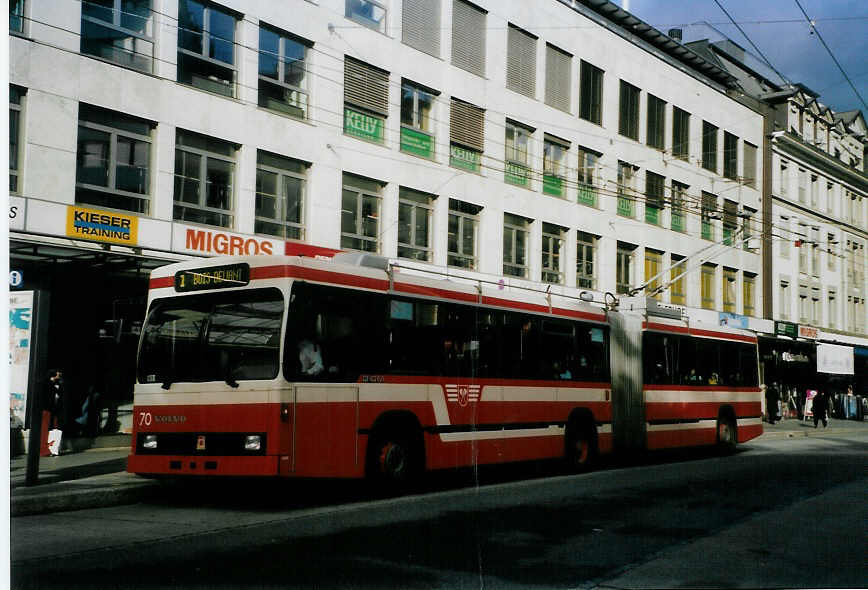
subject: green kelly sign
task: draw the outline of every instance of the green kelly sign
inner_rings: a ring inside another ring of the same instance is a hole
[[[507,161],[505,169],[505,180],[510,183],[525,187],[529,185],[529,171],[524,165],[508,162]]]
[[[409,128],[401,127],[401,139],[400,150],[430,159],[434,156],[433,141],[432,137],[422,132]]]
[[[370,141],[380,143],[384,143],[384,122],[383,118],[370,115],[345,107],[345,117],[344,132],[350,135],[355,136]]]
[[[454,144],[450,144],[450,166],[478,173],[480,169],[480,152],[464,148]]]
[[[798,335],[798,325],[794,323],[789,322],[775,321],[775,334],[780,335],[787,336],[795,339]]]
[[[546,174],[543,175],[543,193],[559,197],[563,195],[563,179],[557,176]]]

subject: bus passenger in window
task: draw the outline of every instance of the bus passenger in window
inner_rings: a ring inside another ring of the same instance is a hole
[[[308,339],[303,339],[298,343],[299,357],[299,361],[301,365],[301,373],[304,375],[316,376],[323,372],[324,368],[321,350],[320,346]]]

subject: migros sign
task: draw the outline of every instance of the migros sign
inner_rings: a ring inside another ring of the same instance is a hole
[[[211,230],[200,228],[176,225],[173,229],[173,250],[181,252],[220,255],[262,255],[283,254],[283,242],[274,240]]]

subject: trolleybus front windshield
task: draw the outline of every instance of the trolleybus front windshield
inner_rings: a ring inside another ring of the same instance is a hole
[[[238,380],[263,379],[274,379],[279,373],[279,350],[282,320],[285,307],[282,293],[276,289],[257,289],[195,295],[155,300],[152,304],[145,323],[139,356],[138,377],[140,383],[160,383],[168,390],[173,383],[223,381],[236,388]]]

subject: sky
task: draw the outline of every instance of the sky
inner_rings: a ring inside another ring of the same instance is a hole
[[[637,17],[665,33],[672,27],[682,28],[684,43],[706,38],[717,41],[714,30],[702,24],[706,22],[759,58],[759,52],[750,44],[751,40],[776,70],[792,83],[801,83],[820,95],[820,101],[837,112],[859,109],[868,117],[868,21],[868,0],[614,0]],[[858,96],[821,42],[821,36],[857,90]],[[750,41],[733,25],[718,3],[725,9],[746,34]],[[799,3],[814,22],[814,33],[800,8]]]

